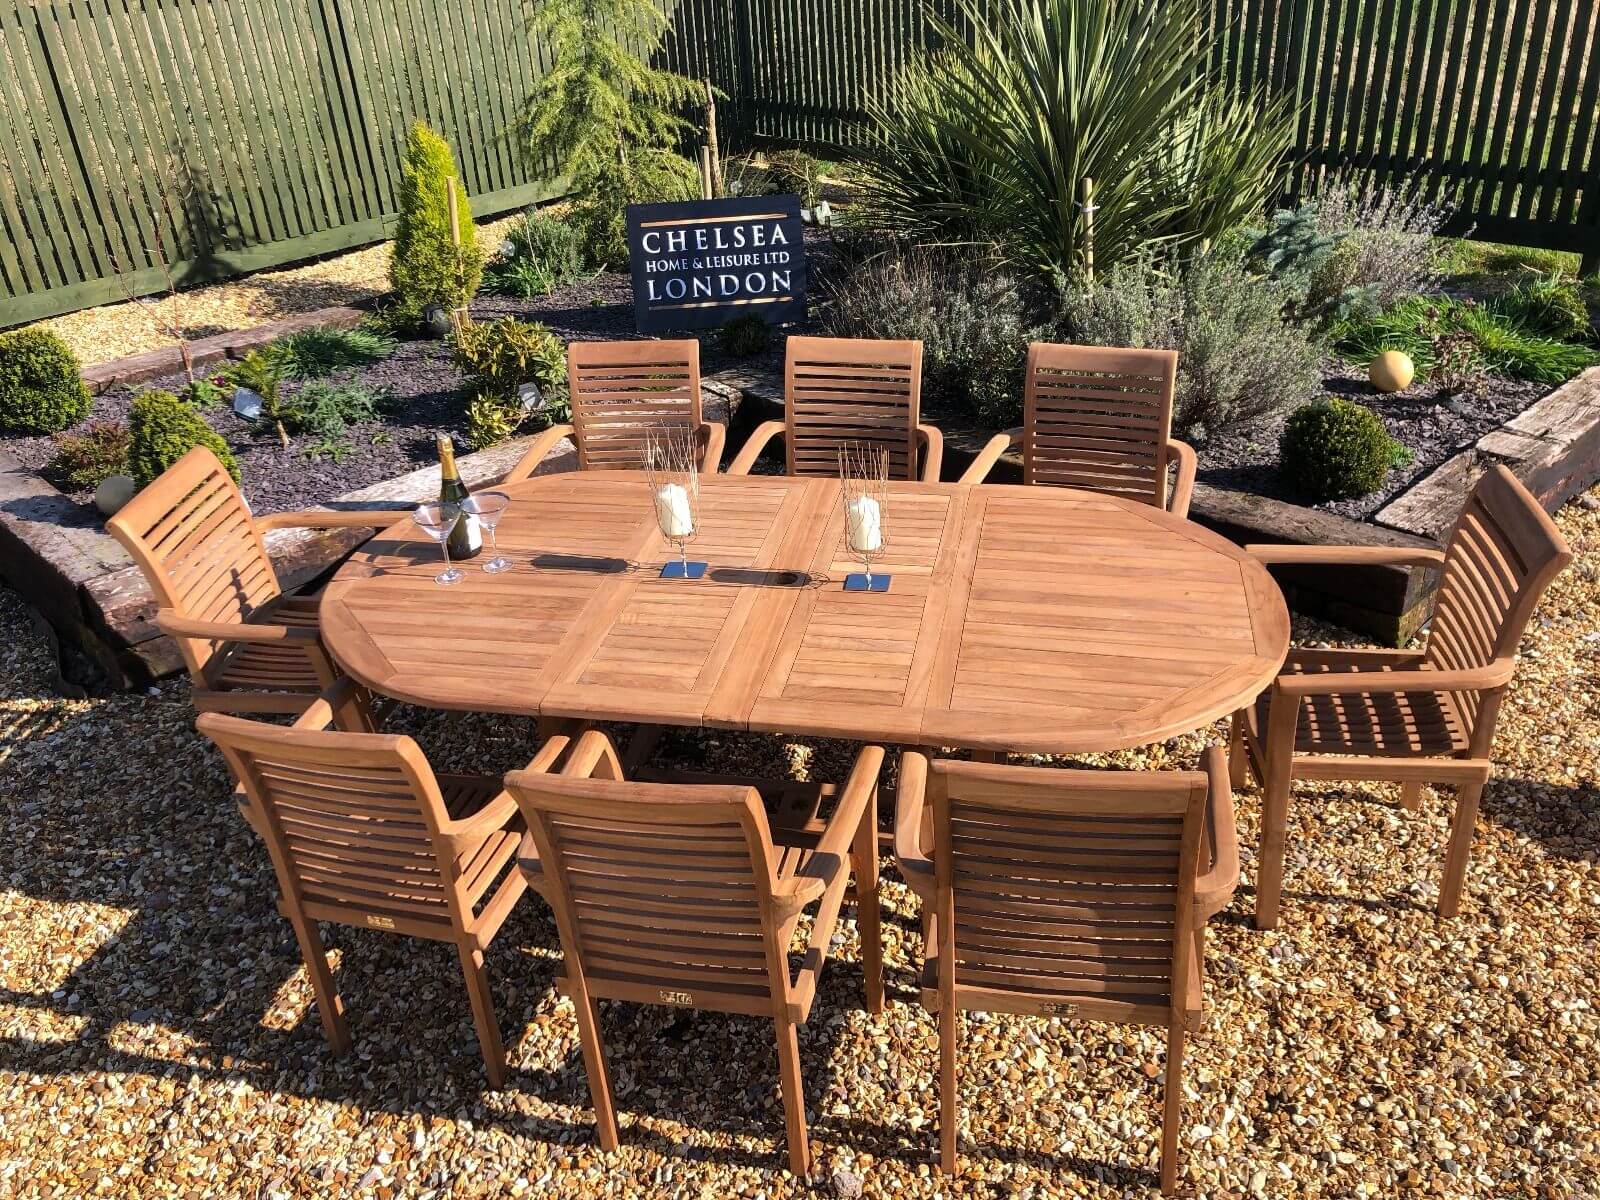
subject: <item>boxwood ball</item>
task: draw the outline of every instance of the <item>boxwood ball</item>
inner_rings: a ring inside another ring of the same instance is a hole
[[[1369,369],[1369,380],[1377,392],[1387,394],[1402,391],[1411,384],[1415,376],[1415,367],[1411,358],[1402,351],[1391,350],[1379,354],[1371,363]]]

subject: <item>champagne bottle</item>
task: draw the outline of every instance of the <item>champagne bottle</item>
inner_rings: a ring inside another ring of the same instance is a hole
[[[447,433],[439,433],[437,439],[441,470],[440,505],[461,505],[471,494],[460,476],[455,460],[453,442]],[[483,548],[482,532],[477,516],[464,512],[448,537],[447,548],[452,561],[467,559],[477,555]]]

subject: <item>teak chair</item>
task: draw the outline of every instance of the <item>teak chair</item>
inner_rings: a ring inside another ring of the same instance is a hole
[[[220,748],[243,792],[242,814],[266,843],[280,886],[279,909],[292,925],[311,981],[324,1033],[336,1056],[349,1051],[351,1035],[316,922],[327,921],[453,943],[459,956],[477,1035],[492,1087],[505,1086],[505,1053],[488,980],[484,954],[526,887],[524,876],[511,865],[524,831],[517,805],[495,776],[435,774],[418,745],[407,736],[344,732],[327,729],[353,686],[347,680],[313,703],[291,728],[217,714],[202,714],[196,726]],[[568,734],[557,733],[545,741],[525,772],[530,778],[551,769],[570,746]]]
[[[943,436],[937,428],[919,421],[923,347],[921,342],[791,336],[787,339],[785,381],[785,421],[767,421],[756,429],[727,471],[731,474],[748,474],[762,451],[775,436],[784,438],[787,475],[838,476],[838,448],[851,441],[887,449],[890,479],[938,482],[942,465]]]
[[[914,750],[903,755],[896,818],[896,853],[903,876],[923,902],[926,958],[921,992],[923,1005],[938,1015],[940,1055],[940,1167],[955,1172],[957,1106],[956,1055],[960,1011],[977,1010],[1100,1020],[1166,1027],[1167,1045],[1160,1175],[1163,1194],[1175,1190],[1184,1039],[1201,1024],[1205,923],[1229,903],[1238,879],[1237,839],[1225,758],[1219,746],[1208,753],[1203,772],[1121,772],[1065,770],[929,760]]]
[[[396,512],[289,512],[254,518],[234,481],[209,449],[197,445],[107,521],[107,527],[140,567],[159,605],[155,623],[178,644],[193,683],[192,702],[201,711],[299,713],[336,680],[336,671],[319,643],[316,597],[284,594],[266,549],[263,534],[276,528],[385,528],[399,519]]]
[[[1023,427],[995,435],[960,480],[964,483],[982,483],[1002,454],[1019,448],[1024,456],[1024,483],[1054,485],[1104,492],[1147,503],[1187,518],[1196,474],[1196,455],[1191,447],[1170,435],[1178,354],[1168,350],[1125,349],[1034,343],[1029,348],[1025,371]],[[1168,495],[1169,468],[1176,464],[1175,480]]]
[[[1388,564],[1437,566],[1441,573],[1426,647],[1419,650],[1340,649],[1291,651],[1283,673],[1255,705],[1233,716],[1232,778],[1241,787],[1248,767],[1262,780],[1265,792],[1256,913],[1258,928],[1273,928],[1278,921],[1291,784],[1294,779],[1393,781],[1403,784],[1402,806],[1416,810],[1423,783],[1454,785],[1458,795],[1437,912],[1446,919],[1457,914],[1481,795],[1491,771],[1490,755],[1496,718],[1525,626],[1545,588],[1573,557],[1553,521],[1506,468],[1496,465],[1475,485],[1443,553],[1427,549],[1253,545],[1247,549],[1264,563],[1356,565]]]
[[[574,1001],[601,1145],[608,1152],[618,1146],[617,1126],[595,1000],[612,999],[770,1017],[776,1028],[790,1167],[796,1175],[807,1175],[810,1161],[796,1029],[808,1019],[847,886],[854,876],[869,1011],[882,1012],[883,996],[877,881],[876,816],[881,747],[864,747],[830,819],[773,828],[753,787],[624,782],[615,750],[598,730],[579,739],[560,777],[525,771],[508,775],[505,783],[522,807],[532,842],[521,863],[528,881],[554,908],[563,947],[564,971],[557,984]],[[797,969],[790,974],[790,944],[803,911],[818,905]]]
[[[701,473],[714,474],[720,465],[726,433],[724,425],[704,420],[698,340],[573,341],[568,345],[568,379],[572,416],[571,424],[555,425],[542,432],[502,482],[510,483],[529,478],[556,443],[570,436],[577,446],[580,470],[643,469],[650,436],[674,427],[692,432],[701,453]]]

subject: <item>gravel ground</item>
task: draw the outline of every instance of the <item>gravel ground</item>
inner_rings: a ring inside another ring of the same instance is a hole
[[[1551,385],[1491,377],[1475,397],[1443,396],[1434,384],[1418,383],[1392,396],[1375,394],[1362,370],[1339,360],[1324,363],[1324,393],[1354,400],[1375,410],[1393,437],[1413,453],[1413,462],[1390,471],[1382,488],[1365,496],[1319,504],[1314,507],[1358,519],[1373,514],[1397,494],[1497,426],[1511,418],[1551,391]],[[1307,501],[1279,475],[1279,442],[1290,414],[1287,410],[1196,445],[1199,481],[1233,490],[1244,491],[1302,504]]]
[[[550,990],[559,946],[548,912],[530,896],[489,955],[514,1073],[507,1090],[487,1093],[454,958],[446,947],[345,928],[333,933],[356,1052],[340,1061],[326,1053],[288,927],[273,911],[268,861],[231,806],[221,761],[196,735],[182,682],[146,694],[70,702],[49,694],[49,650],[11,592],[0,592],[0,1196],[466,1197],[491,1195],[781,1197],[808,1193],[780,1168],[784,1133],[768,1027],[757,1021],[612,1004],[603,1010],[623,1119],[623,1149],[606,1156],[595,1146],[572,1010]],[[1589,1197],[1600,1193],[1600,1021],[1594,1006],[1600,876],[1600,512],[1572,505],[1559,518],[1580,557],[1538,609],[1501,727],[1462,918],[1441,926],[1431,913],[1447,838],[1447,799],[1430,793],[1419,816],[1403,814],[1389,785],[1297,786],[1283,926],[1270,934],[1249,928],[1259,792],[1240,798],[1245,883],[1230,909],[1211,922],[1207,1028],[1190,1043],[1182,1180],[1199,1197]],[[965,1175],[945,1183],[931,1167],[937,1107],[934,1025],[914,1002],[915,902],[890,873],[886,954],[893,999],[881,1019],[862,1012],[855,928],[849,923],[800,1042],[823,1196],[1153,1196],[1162,1044],[1156,1032],[1058,1020],[972,1019],[961,1051]],[[663,740],[662,760],[801,777],[844,777],[848,746],[682,732]],[[402,713],[441,768],[504,769],[530,754],[527,721]],[[1188,766],[1219,729],[1111,758],[1115,765]],[[1336,640],[1339,631],[1301,623],[1301,639]]]

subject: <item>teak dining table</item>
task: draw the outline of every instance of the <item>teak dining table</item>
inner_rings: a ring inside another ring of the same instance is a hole
[[[659,566],[677,554],[657,530],[646,477],[635,472],[577,472],[532,478],[504,488],[511,500],[497,533],[514,569],[491,576],[466,563],[463,583],[439,587],[440,551],[405,519],[371,540],[340,569],[321,599],[321,628],[328,650],[345,672],[382,695],[433,708],[774,732],[974,750],[1072,754],[1140,746],[1198,729],[1252,701],[1273,679],[1288,652],[1289,617],[1280,591],[1263,567],[1219,535],[1149,506],[1100,494],[1048,487],[891,483],[884,554],[873,570],[893,575],[887,593],[845,592],[844,574],[862,569],[846,549],[838,479],[759,476],[704,476],[692,556],[711,564],[702,580],[659,579]]]

